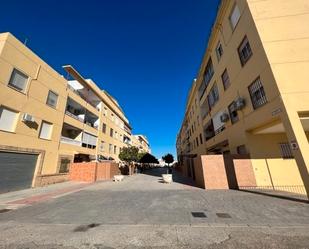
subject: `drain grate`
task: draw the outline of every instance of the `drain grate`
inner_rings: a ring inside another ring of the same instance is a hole
[[[1,208],[0,213],[3,213],[11,211],[11,209],[2,209]]]
[[[217,217],[222,218],[231,218],[231,216],[227,213],[216,213]]]
[[[195,218],[207,218],[206,214],[203,212],[191,212],[192,216]]]

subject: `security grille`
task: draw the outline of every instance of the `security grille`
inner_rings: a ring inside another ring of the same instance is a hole
[[[260,79],[261,78],[257,78],[249,87],[249,92],[250,94],[253,107],[255,109],[267,103],[267,99],[265,93],[264,88]]]
[[[291,148],[289,144],[290,143],[281,143],[279,144],[280,146],[281,154],[284,159],[289,159],[294,158]]]

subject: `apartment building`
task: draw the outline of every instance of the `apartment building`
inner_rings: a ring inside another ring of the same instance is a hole
[[[178,157],[184,173],[196,179],[200,186],[207,188],[207,177],[218,179],[218,174],[234,174],[234,180],[239,181],[237,187],[269,187],[280,190],[309,194],[309,101],[309,87],[308,83],[309,73],[309,27],[303,24],[309,23],[309,6],[306,0],[291,1],[287,0],[267,0],[263,1],[245,0],[221,1],[199,72],[188,96],[185,115],[176,142]],[[222,170],[218,170],[218,164],[210,170],[205,164],[214,165],[212,155],[217,155],[224,164]],[[234,172],[230,172],[225,158],[228,155],[233,158]]]
[[[136,146],[135,147],[139,148],[139,152],[144,152],[151,153],[151,151],[149,143],[147,137],[144,135],[133,135],[132,138],[132,146]]]
[[[100,89],[91,79],[86,79],[70,65],[64,66],[67,76],[63,77],[9,33],[2,33],[0,37],[0,192],[3,192],[48,184],[65,180],[71,162],[79,162],[95,160],[112,160],[119,161],[118,156],[121,148],[131,143],[131,127],[128,120],[116,100],[105,91]]]

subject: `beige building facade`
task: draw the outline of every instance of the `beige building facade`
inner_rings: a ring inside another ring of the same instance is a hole
[[[132,138],[132,146],[134,146],[138,148],[140,153],[141,152],[151,153],[151,151],[149,143],[147,137],[144,135],[133,135]]]
[[[251,169],[255,178],[255,186],[300,193],[309,195],[309,101],[308,69],[309,65],[309,27],[304,23],[309,23],[309,6],[306,0],[291,1],[287,0],[267,0],[263,1],[243,0],[230,0],[221,2],[199,73],[193,84],[188,98],[185,115],[176,143],[178,158],[186,174],[195,178],[203,174],[201,167],[202,155],[246,155],[250,161]]]
[[[2,33],[0,37],[0,182],[0,192],[10,191],[30,187],[43,185],[66,180],[70,162],[84,162],[98,160],[111,160],[119,162],[118,156],[121,148],[130,145],[132,138],[131,127],[128,120],[117,101],[105,91],[100,89],[91,79],[86,79],[70,65],[63,67],[67,75],[64,77],[57,72],[9,33]]]

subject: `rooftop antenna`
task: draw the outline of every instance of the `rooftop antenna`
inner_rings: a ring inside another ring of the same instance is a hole
[[[28,40],[28,38],[25,38],[24,44],[26,47]]]

